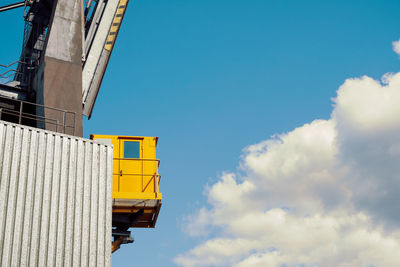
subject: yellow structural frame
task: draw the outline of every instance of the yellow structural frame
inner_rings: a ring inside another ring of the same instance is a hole
[[[158,172],[158,167],[160,162],[156,157],[156,149],[158,137],[130,136],[98,135],[90,135],[91,139],[105,142],[109,142],[114,146],[113,151],[113,191],[112,193],[113,199],[128,200],[162,200],[162,193],[159,192],[159,188],[160,176]],[[140,155],[138,157],[130,158],[125,157],[125,146],[131,142],[139,144]]]
[[[113,200],[113,214],[119,214],[119,216],[127,216],[129,217],[138,215],[129,227],[138,228],[154,228],[156,224],[161,206],[162,195],[159,191],[159,184],[161,176],[157,173],[160,161],[156,158],[156,148],[159,137],[129,136],[101,135],[95,135],[93,134],[89,137],[96,142],[113,145],[113,190],[112,194]],[[126,144],[130,145],[126,151]],[[136,143],[133,147],[131,142]]]
[[[106,41],[105,46],[104,48],[109,51],[113,51],[112,50],[113,47],[121,25],[123,17],[124,17],[127,6],[129,0],[120,0],[110,28]]]

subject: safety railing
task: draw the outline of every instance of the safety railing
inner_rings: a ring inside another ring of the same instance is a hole
[[[14,4],[9,4],[4,6],[0,6],[0,12],[11,10],[19,7],[23,7],[25,5],[25,1],[20,1],[22,2],[12,3]]]
[[[66,133],[73,135],[75,134],[76,122],[76,113],[71,111],[64,110],[39,104],[6,97],[0,95],[0,103],[8,103],[8,105],[0,105],[0,119],[27,125],[39,128],[57,131],[55,132]],[[41,115],[37,114],[39,113],[44,113]],[[5,106],[12,106],[8,107]]]
[[[125,161],[140,162],[141,164],[140,169],[141,167],[141,171],[132,173],[128,173],[123,171],[121,167],[117,170],[113,170],[113,175],[122,176],[137,176],[141,177],[141,181],[142,185],[146,184],[147,185],[143,186],[142,187],[141,193],[145,192],[148,187],[149,186],[151,181],[153,181],[154,187],[154,192],[155,194],[159,193],[159,183],[161,179],[161,175],[158,174],[158,170],[160,162],[160,160],[158,159],[135,158],[113,158],[113,162],[118,161],[121,163],[121,161]],[[151,166],[149,167],[144,167],[144,162],[154,162],[156,163],[154,167],[154,172],[150,173],[145,173],[143,169],[152,168]],[[149,179],[148,183],[144,182],[145,177],[149,178]],[[121,165],[120,163],[119,166]]]
[[[23,75],[24,74],[19,71],[18,70],[18,65],[17,65],[17,68],[14,68],[14,64],[19,64],[24,65],[28,64],[25,62],[19,61],[15,61],[7,65],[0,64],[1,69],[2,67],[2,72],[0,72],[0,81],[3,81],[0,83],[6,84],[12,81],[14,79],[10,79],[10,77],[14,77],[17,74]]]

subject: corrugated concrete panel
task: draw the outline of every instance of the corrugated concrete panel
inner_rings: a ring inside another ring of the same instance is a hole
[[[90,140],[43,130],[0,121],[0,266],[52,266],[111,266],[112,184],[112,146],[94,143]]]

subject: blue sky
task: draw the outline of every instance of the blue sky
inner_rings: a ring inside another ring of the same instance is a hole
[[[400,5],[398,1],[301,1],[172,0],[167,1],[131,0],[96,103],[91,119],[84,122],[84,136],[99,134],[160,136],[157,155],[161,160],[160,172],[162,176],[160,188],[165,198],[156,229],[133,230],[135,243],[122,248],[113,255],[113,266],[175,266],[173,258],[203,242],[207,237],[190,237],[182,230],[186,217],[206,204],[205,186],[214,184],[224,172],[237,172],[243,148],[267,139],[274,134],[286,132],[316,119],[329,119],[332,111],[332,100],[339,86],[348,78],[366,75],[378,80],[385,72],[398,72],[400,61],[392,49],[392,42],[400,38],[399,15]],[[0,52],[0,64],[10,63],[18,58],[23,30],[22,9],[0,14],[3,40]]]

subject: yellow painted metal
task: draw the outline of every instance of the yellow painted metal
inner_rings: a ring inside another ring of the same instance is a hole
[[[127,6],[129,0],[120,0],[118,5],[117,10],[114,16],[113,21],[106,40],[105,49],[109,51],[111,51],[113,47],[115,40],[120,28],[122,21],[124,15],[126,10]]]
[[[123,240],[122,238],[119,238],[113,242],[112,243],[112,253],[113,253],[120,248],[121,244],[122,244]]]
[[[130,227],[141,228],[154,228],[156,224],[161,206],[162,195],[159,191],[160,176],[158,170],[160,161],[156,157],[156,149],[158,137],[125,136],[103,135],[90,135],[91,139],[100,142],[113,145],[113,190],[112,194],[113,200],[113,214],[125,215],[129,218],[131,215],[142,214],[131,223]]]
[[[156,157],[156,149],[158,137],[121,136],[103,135],[91,135],[91,139],[96,140],[108,140],[114,146],[113,155],[113,199],[120,199],[145,200],[162,200],[162,193],[159,192],[159,188],[160,176],[158,172],[158,169],[160,161]],[[125,153],[125,149],[129,142],[137,142],[139,146],[139,157],[133,158],[124,157]]]

